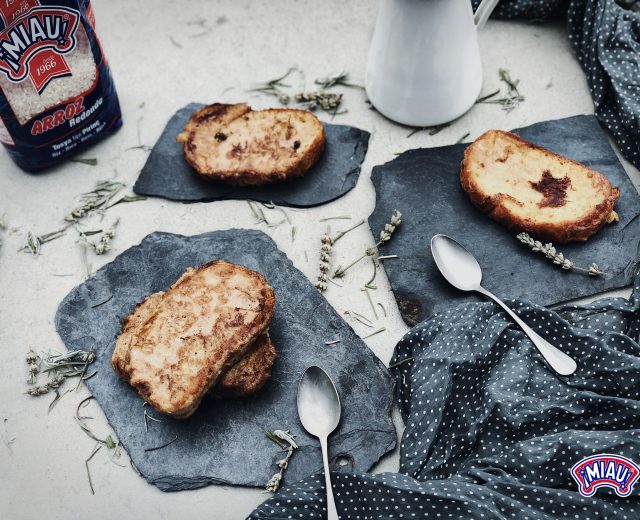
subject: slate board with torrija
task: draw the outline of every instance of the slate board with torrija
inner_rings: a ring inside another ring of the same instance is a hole
[[[95,347],[97,375],[85,381],[136,467],[147,480],[164,491],[176,491],[201,487],[210,484],[230,484],[262,487],[277,470],[276,463],[285,453],[264,435],[266,430],[285,429],[294,433],[300,449],[295,452],[284,479],[293,482],[321,470],[322,464],[318,440],[306,434],[298,419],[296,401],[298,379],[309,365],[317,365],[325,369],[335,381],[342,403],[342,421],[330,441],[330,457],[342,456],[339,466],[347,471],[364,472],[396,445],[396,433],[390,417],[393,382],[387,370],[366,345],[268,236],[259,231],[235,229],[188,237],[158,232],[147,236],[140,245],[128,249],[71,292],[60,305],[56,317],[56,328],[68,350]],[[244,265],[265,275],[276,292],[277,304],[269,333],[278,352],[272,377],[258,394],[251,398],[220,400],[206,398],[192,417],[182,420],[171,419],[143,406],[143,399],[111,369],[110,360],[116,338],[121,329],[120,320],[131,312],[136,304],[152,293],[167,289],[190,266],[198,266],[218,258]],[[143,415],[145,410],[163,422],[150,421],[146,432]],[[161,446],[177,436],[177,441],[162,449],[145,453],[146,448]],[[336,340],[340,342],[331,346],[324,343]]]
[[[182,144],[176,142],[176,136],[181,133],[192,113],[205,105],[193,103],[181,109],[172,117],[151,152],[133,188],[138,195],[160,197],[175,201],[190,202],[201,202],[232,199],[249,199],[295,207],[312,207],[332,201],[347,193],[356,185],[368,146],[370,133],[354,127],[324,123],[326,138],[326,148],[321,158],[302,178],[285,182],[255,187],[237,187],[204,179],[185,161]]]
[[[634,268],[640,259],[638,249],[640,238],[640,197],[608,142],[594,116],[577,116],[539,123],[513,131],[527,140],[604,173],[614,186],[620,187],[621,195],[615,209],[619,213],[620,222],[606,226],[585,243],[553,244],[577,265],[587,267],[594,261],[607,275],[595,277],[561,269],[539,253],[533,253],[517,240],[515,235],[474,207],[460,186],[459,171],[466,144],[407,151],[388,163],[374,167],[372,177],[377,196],[376,207],[369,220],[373,234],[377,234],[396,208],[403,213],[402,223],[381,254],[398,254],[401,259],[385,261],[384,266],[403,317],[411,325],[435,312],[465,301],[477,300],[479,296],[458,291],[447,283],[436,268],[429,249],[431,236],[438,233],[447,234],[462,243],[478,260],[483,270],[483,285],[502,298],[520,298],[547,306],[625,286],[631,283]]]

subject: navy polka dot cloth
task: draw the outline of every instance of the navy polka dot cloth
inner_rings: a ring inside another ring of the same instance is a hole
[[[640,489],[636,489],[628,498],[621,498],[607,488],[601,488],[591,499],[580,495],[570,473],[571,467],[583,458],[597,453],[621,454],[640,464],[640,270],[631,299],[608,298],[583,307],[565,306],[554,312],[530,303],[511,301],[513,308],[532,327],[578,361],[578,371],[567,379],[553,374],[528,339],[493,302],[466,304],[436,315],[411,329],[397,345],[391,365],[397,384],[397,401],[406,426],[401,444],[399,473],[373,474],[332,474],[338,512],[343,520],[435,518],[446,519],[619,519],[636,520],[640,518]],[[322,473],[287,486],[256,509],[250,519],[325,518],[324,482]]]
[[[640,167],[640,1],[635,0],[501,0],[493,16],[501,18],[523,18],[541,20],[560,15],[566,16],[568,36],[585,73],[594,103],[595,114],[599,121],[610,130],[622,153],[636,168]],[[481,0],[473,0],[474,8]]]

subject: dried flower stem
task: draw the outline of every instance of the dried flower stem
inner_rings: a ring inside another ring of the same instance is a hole
[[[165,448],[177,441],[178,437],[177,433],[173,439],[162,445],[154,447],[146,448],[145,447],[144,452],[150,452],[160,450]]]
[[[41,359],[37,355],[33,350],[30,350],[26,357],[31,376],[28,382],[31,385],[35,385],[29,388],[26,393],[34,397],[47,394],[51,391],[57,391],[63,384],[66,379],[79,376],[78,386],[84,379],[88,365],[95,361],[95,353],[92,351],[74,350],[65,354],[55,355],[49,355]],[[37,374],[41,372],[47,374],[51,377],[46,383],[37,385]],[[44,365],[44,369],[40,366],[40,362]]]
[[[295,67],[290,67],[286,73],[279,77],[257,85],[255,88],[250,89],[250,91],[266,93],[278,97],[283,96],[282,87],[289,87],[291,86],[281,82],[284,80],[292,73],[298,69]],[[282,103],[287,105],[288,101],[288,95],[286,101]]]
[[[375,281],[377,274],[377,265],[376,261],[373,257],[372,259],[373,269],[373,273],[369,281],[364,285],[364,289],[373,289],[373,290],[377,289],[377,286],[373,285],[374,280]],[[367,294],[369,297],[368,293]],[[375,315],[375,310],[374,313]]]
[[[302,90],[292,95],[286,89],[292,86],[282,82],[293,72],[299,69],[295,67],[291,67],[284,75],[269,81],[259,84],[249,91],[260,92],[277,97],[280,103],[284,105],[288,105],[292,98],[300,105],[309,110],[313,110],[319,108],[334,115],[345,113],[346,111],[337,112],[342,100],[343,94],[328,91],[335,86],[355,87],[363,88],[358,85],[352,84],[348,82],[348,73],[341,73],[336,76],[316,79],[315,82],[321,89],[310,91],[306,91]]]
[[[331,220],[351,220],[352,217],[348,216],[344,215],[346,216],[342,216],[328,217],[320,219],[319,222],[325,222]]]
[[[524,96],[519,93],[518,86],[520,81],[511,78],[508,70],[500,68],[498,72],[500,80],[504,82],[507,86],[507,92],[502,98],[496,99],[492,99],[500,92],[498,91],[483,97],[476,101],[476,103],[480,103],[497,104],[501,105],[503,110],[510,112],[518,106],[525,100]]]
[[[575,263],[564,257],[563,253],[557,252],[555,247],[551,243],[543,244],[539,241],[535,240],[528,234],[523,232],[517,235],[518,240],[529,247],[532,251],[542,253],[555,264],[561,266],[562,269],[571,270],[571,269],[585,273],[592,276],[597,276],[606,274],[598,267],[597,263],[593,263],[587,268],[578,267]]]
[[[298,446],[293,435],[289,431],[283,430],[276,430],[272,431],[268,430],[265,433],[268,438],[277,444],[282,449],[287,451],[287,455],[282,459],[277,461],[276,464],[279,469],[269,480],[266,485],[265,491],[274,493],[279,489],[283,476],[284,471],[288,468],[288,465],[294,451]]]
[[[354,311],[348,310],[343,313],[346,315],[366,326],[370,328],[374,327],[373,326],[373,322],[365,316]]]
[[[110,242],[115,235],[115,231],[120,219],[116,219],[112,225],[105,230],[101,230],[93,232],[79,231],[80,240],[87,246],[93,249],[96,255],[102,255],[110,250]],[[94,241],[87,238],[89,236],[99,234],[98,239]]]
[[[408,357],[388,366],[389,369],[394,368],[403,364],[414,360],[414,358],[412,357]]]
[[[387,243],[391,238],[395,230],[400,224],[402,215],[398,210],[394,210],[389,223],[386,224],[384,228],[380,233],[379,241],[371,248],[368,248],[363,255],[354,260],[345,267],[340,266],[335,270],[333,277],[341,278],[345,275],[346,271],[368,256],[375,256],[378,247]]]
[[[349,74],[348,72],[343,72],[332,77],[319,78],[314,81],[315,84],[320,86],[323,90],[331,88],[335,86],[339,86],[352,87],[357,88],[364,89],[364,87],[360,85],[354,84],[348,82]]]
[[[450,122],[439,125],[428,127],[423,127],[417,128],[411,131],[406,137],[411,137],[417,133],[427,130],[430,131],[427,133],[431,136],[436,135],[444,129],[448,127],[453,123]]]
[[[97,158],[91,158],[75,157],[68,160],[71,162],[79,163],[91,166],[95,166],[99,163],[98,162]]]
[[[466,138],[470,136],[470,132],[467,132],[457,140],[455,144],[459,144],[463,142]]]
[[[145,431],[148,432],[148,420],[151,420],[155,422],[161,423],[162,421],[149,415],[145,409],[143,414],[145,426]]]
[[[366,221],[362,220],[361,221],[346,230],[338,232],[336,236],[332,238],[334,243],[335,243],[347,234],[358,227],[364,224],[365,222]]]
[[[125,203],[129,203],[133,202],[142,201],[147,199],[147,197],[138,195],[127,195],[120,198],[120,199],[104,208],[105,210],[113,207],[119,204]]]
[[[500,93],[500,89],[498,88],[493,92],[487,95],[479,97],[476,101],[476,103],[482,103],[486,101],[487,100],[492,98]]]
[[[364,291],[366,295],[372,310],[375,319],[378,320],[379,318],[372,299],[367,286],[366,286],[361,290]]]
[[[69,226],[66,226],[59,230],[41,235],[37,235],[32,232],[28,232],[26,240],[26,245],[21,248],[20,251],[30,252],[34,255],[39,255],[41,250],[41,245],[59,238],[63,236]]]
[[[365,336],[360,339],[367,339],[373,336],[383,332],[387,330],[386,329],[385,327],[381,327],[381,328]]]
[[[77,222],[91,212],[100,209],[107,209],[103,207],[126,185],[124,183],[115,181],[101,181],[96,184],[94,190],[83,194],[80,198],[80,205],[64,217],[67,222]]]
[[[85,460],[85,464],[88,481],[89,485],[92,495],[96,494],[95,493],[89,467],[89,463],[96,453],[100,450],[102,446],[98,443],[97,443],[89,457]]]

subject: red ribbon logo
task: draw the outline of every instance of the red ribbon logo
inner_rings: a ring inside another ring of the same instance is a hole
[[[75,35],[79,24],[80,14],[75,10],[64,7],[42,7],[38,0],[27,0],[19,1],[3,0],[0,4],[0,15],[7,26],[0,34],[0,70],[5,73],[10,81],[20,83],[28,76],[37,92],[41,93],[53,78],[71,76],[71,70],[63,55],[72,51],[76,45]]]

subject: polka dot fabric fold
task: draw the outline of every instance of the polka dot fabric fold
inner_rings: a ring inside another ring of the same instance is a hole
[[[590,498],[581,497],[569,472],[572,466],[586,456],[601,453],[620,454],[640,464],[640,271],[631,299],[603,299],[585,307],[565,306],[554,312],[526,302],[509,301],[518,314],[538,332],[577,360],[579,370],[571,377],[560,377],[552,373],[527,337],[491,302],[463,305],[434,316],[410,330],[397,346],[391,364],[397,383],[397,401],[406,426],[400,446],[400,473],[372,474],[333,474],[335,499],[341,519],[439,518],[446,519],[640,519],[640,496],[637,489],[628,498],[621,498],[605,487]],[[253,512],[252,519],[323,518],[325,514],[324,485],[322,473],[286,487]]]
[[[580,64],[585,72],[594,103],[595,114],[601,124],[609,129],[623,154],[635,167],[640,168],[640,63],[638,59],[640,52],[640,1],[623,0],[501,0],[494,14],[498,18],[523,18],[541,20],[560,15],[566,16],[568,35]],[[473,0],[474,8],[481,0]]]

